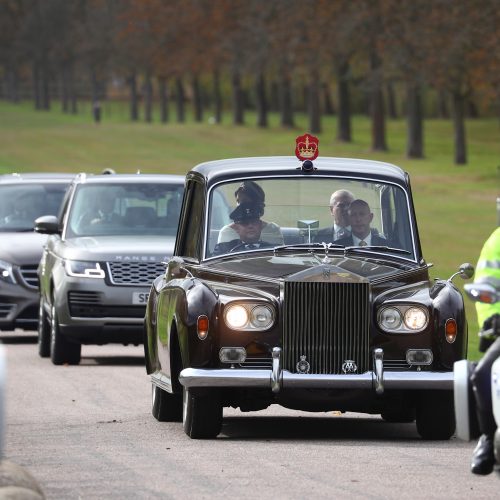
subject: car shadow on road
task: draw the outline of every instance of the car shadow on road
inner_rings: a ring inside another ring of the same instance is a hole
[[[386,422],[380,418],[366,417],[332,416],[325,417],[311,416],[285,417],[281,416],[225,417],[221,434],[219,438],[238,441],[251,440],[285,440],[289,439],[300,440],[333,440],[337,441],[348,440],[368,440],[393,442],[398,441],[405,441],[412,442],[421,440],[417,432],[415,423],[394,424]]]
[[[37,344],[37,334],[23,332],[21,333],[12,333],[4,334],[0,335],[0,342],[4,344]]]
[[[145,366],[145,361],[144,356],[128,356],[124,355],[118,356],[113,356],[82,356],[80,363],[80,366],[93,366],[91,367],[100,366]]]

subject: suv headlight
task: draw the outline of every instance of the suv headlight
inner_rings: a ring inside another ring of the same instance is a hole
[[[263,331],[267,330],[274,324],[275,316],[274,308],[268,304],[246,303],[235,303],[226,305],[223,316],[225,322],[228,327],[234,330],[249,331]]]
[[[0,261],[0,280],[12,284],[16,284],[16,280],[13,273],[13,265],[8,262],[1,260]]]
[[[95,278],[101,279],[105,278],[105,273],[98,262],[90,262],[80,261],[66,260],[64,265],[66,273],[70,276],[76,277]]]
[[[428,312],[425,306],[405,304],[381,307],[378,313],[378,324],[381,329],[390,333],[417,333],[422,331],[428,326],[429,320]]]

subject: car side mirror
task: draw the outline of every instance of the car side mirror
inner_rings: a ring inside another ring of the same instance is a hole
[[[59,226],[59,222],[57,217],[52,215],[47,215],[39,217],[35,221],[35,226],[34,228],[35,232],[43,234],[60,234]]]
[[[469,279],[473,276],[474,272],[474,266],[473,266],[469,263],[463,263],[460,267],[458,272],[454,273],[447,281],[451,282],[455,276],[459,275],[464,279]]]

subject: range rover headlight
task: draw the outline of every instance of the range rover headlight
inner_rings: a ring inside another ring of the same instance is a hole
[[[16,284],[16,281],[13,272],[13,265],[8,262],[1,260],[0,261],[0,280],[12,284]]]
[[[274,324],[275,315],[273,307],[269,305],[250,303],[237,303],[226,305],[223,316],[225,322],[228,327],[234,330],[249,331],[264,331],[270,328]]]
[[[426,307],[412,304],[392,304],[381,308],[378,313],[378,324],[381,329],[389,333],[417,333],[424,330],[428,325],[429,321],[429,317]]]
[[[407,327],[412,330],[416,330],[420,331],[426,327],[428,322],[427,312],[421,308],[415,307],[411,307],[407,309],[404,315],[404,322]]]
[[[66,273],[70,276],[76,277],[95,278],[101,279],[105,278],[105,273],[98,262],[90,262],[82,261],[66,260],[64,264]]]

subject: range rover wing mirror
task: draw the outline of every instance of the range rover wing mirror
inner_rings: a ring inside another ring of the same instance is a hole
[[[35,221],[35,226],[34,228],[35,232],[43,234],[60,234],[59,224],[58,217],[51,215],[48,215],[39,217]]]

